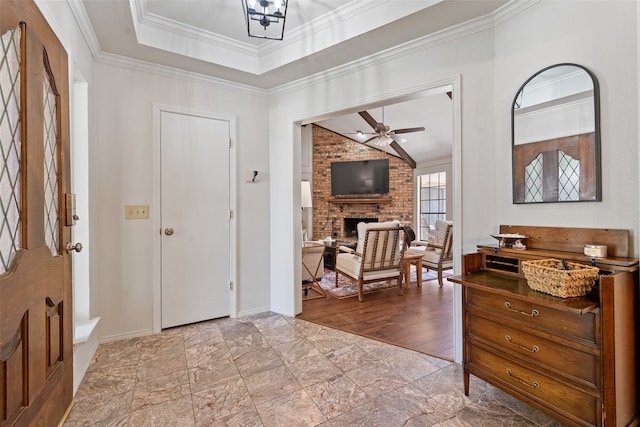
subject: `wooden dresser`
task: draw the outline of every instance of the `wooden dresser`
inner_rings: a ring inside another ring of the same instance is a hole
[[[468,396],[470,374],[483,379],[510,394],[547,413],[567,425],[627,426],[639,424],[639,405],[636,387],[639,372],[637,366],[639,322],[638,307],[638,259],[628,258],[630,235],[626,230],[513,226],[500,226],[500,233],[518,233],[528,236],[526,250],[500,248],[496,245],[479,246],[477,252],[463,256],[462,275],[448,279],[463,285],[464,373],[464,391]],[[585,297],[560,298],[531,290],[521,272],[521,261],[556,257],[600,267],[599,284]],[[608,258],[591,259],[583,255],[583,245],[592,243],[608,245]]]

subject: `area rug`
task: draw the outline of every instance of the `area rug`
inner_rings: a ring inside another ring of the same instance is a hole
[[[350,298],[358,295],[358,290],[357,283],[346,276],[338,274],[338,287],[335,286],[335,272],[326,268],[324,274],[319,283],[325,293],[339,299]],[[388,282],[384,281],[364,284],[364,292],[365,294],[385,289],[397,287],[397,282],[395,278]],[[422,281],[424,282],[437,279],[437,271],[422,269]],[[415,268],[411,268],[411,277],[410,282],[412,287],[416,286],[416,278]],[[443,278],[448,277],[452,275],[452,270],[443,271]]]

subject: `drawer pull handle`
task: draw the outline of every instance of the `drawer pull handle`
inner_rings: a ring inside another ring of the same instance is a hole
[[[504,303],[506,308],[510,311],[518,313],[527,316],[531,317],[535,317],[539,315],[540,314],[538,310],[536,309],[532,309],[531,313],[524,312],[524,311],[512,308],[510,302],[507,301]]]
[[[506,371],[509,377],[515,380],[521,384],[535,389],[539,388],[540,386],[539,382],[535,381],[532,385],[523,380],[519,378],[512,375],[512,371],[508,368],[507,367]]]
[[[529,352],[534,353],[538,352],[540,350],[538,346],[533,344],[533,348],[529,348],[523,345],[516,343],[512,342],[512,337],[509,335],[505,335],[505,339],[512,345],[516,347]]]

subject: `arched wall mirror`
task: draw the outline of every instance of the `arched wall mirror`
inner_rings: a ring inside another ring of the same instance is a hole
[[[550,66],[533,75],[521,86],[514,99],[512,107],[513,177],[513,203],[527,203],[601,201],[601,188],[599,104],[599,92],[597,80],[590,71],[579,65],[566,63]]]

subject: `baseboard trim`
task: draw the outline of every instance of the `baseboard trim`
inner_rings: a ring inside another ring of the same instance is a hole
[[[141,330],[123,334],[119,334],[100,337],[99,340],[100,343],[104,343],[123,340],[127,339],[140,337],[154,334],[153,329],[144,329],[146,330]]]

